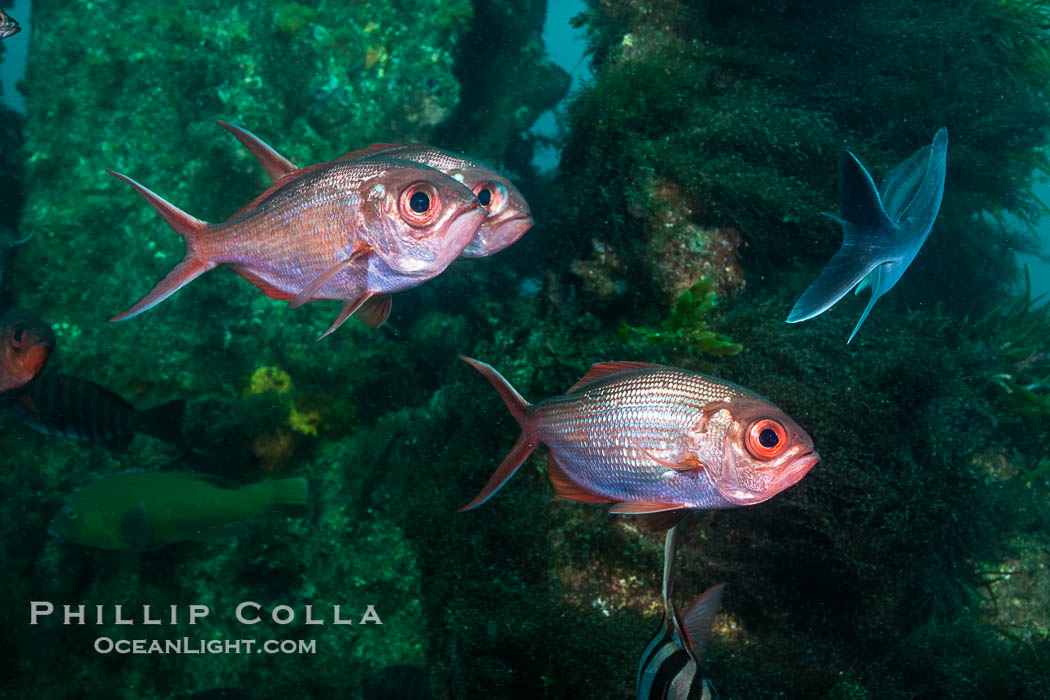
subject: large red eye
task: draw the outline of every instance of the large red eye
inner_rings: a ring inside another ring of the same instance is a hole
[[[502,184],[492,181],[484,181],[475,186],[473,191],[479,202],[490,214],[497,214],[503,209],[506,199],[506,189]]]
[[[746,438],[747,449],[757,458],[767,460],[779,456],[787,447],[787,436],[786,431],[780,423],[772,419],[760,419],[753,423],[748,430]]]
[[[399,206],[402,217],[413,227],[422,227],[428,225],[436,219],[441,209],[441,203],[436,189],[427,182],[419,182],[406,187],[401,194]]]

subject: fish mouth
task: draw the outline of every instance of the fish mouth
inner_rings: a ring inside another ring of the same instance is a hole
[[[820,460],[819,454],[814,450],[796,457],[784,467],[783,471],[777,478],[773,485],[776,492],[779,492],[792,486],[800,481]]]
[[[460,258],[473,259],[486,257],[507,248],[521,238],[533,226],[534,222],[530,214],[519,214],[513,216],[484,222],[475,237],[461,254]]]

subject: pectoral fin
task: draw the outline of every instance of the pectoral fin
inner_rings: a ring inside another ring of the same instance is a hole
[[[118,524],[118,531],[122,539],[133,549],[140,552],[145,551],[149,546],[152,540],[152,530],[146,505],[142,501],[138,501],[120,517]]]
[[[640,445],[637,440],[632,440],[634,446],[647,457],[656,463],[676,471],[691,471],[705,468],[705,466],[695,455],[691,455],[679,462],[672,462],[658,457],[652,454]]]
[[[311,282],[292,299],[290,305],[293,309],[301,306],[312,299],[328,282],[358,259],[368,251],[368,248],[355,251],[351,256],[338,262],[323,272]]]
[[[871,289],[871,294],[867,304],[860,318],[848,339],[847,344],[853,339],[868,316],[876,301],[887,291],[881,288],[881,282],[882,266],[880,265],[873,270],[865,280],[869,285]]]

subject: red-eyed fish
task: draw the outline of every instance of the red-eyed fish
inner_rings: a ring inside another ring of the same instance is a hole
[[[177,446],[180,440],[186,400],[180,399],[139,411],[121,396],[89,380],[73,376],[45,372],[22,388],[12,406],[15,416],[26,426],[43,434],[85,443],[128,443],[135,433],[147,434]]]
[[[641,656],[636,677],[636,697],[640,700],[718,700],[719,696],[713,684],[704,672],[704,661],[715,617],[719,607],[725,584],[715,585],[696,598],[679,614],[671,598],[673,587],[673,565],[677,527],[673,527],[666,535],[663,589],[664,617],[659,628]]]
[[[126,320],[152,307],[203,273],[221,264],[232,264],[236,272],[273,298],[290,301],[293,308],[314,300],[333,299],[345,302],[336,320],[321,337],[330,334],[355,312],[372,328],[381,324],[389,314],[390,294],[413,287],[441,273],[468,244],[487,214],[469,188],[436,170],[408,160],[377,158],[364,160],[325,162],[289,172],[225,223],[207,223],[188,215],[127,176],[108,171],[137,190],[182,237],[188,249],[185,258],[141,300],[111,321]]]
[[[842,246],[825,267],[818,279],[805,291],[792,308],[787,319],[788,324],[803,321],[823,313],[855,287],[857,293],[868,286],[871,290],[869,301],[847,342],[852,340],[868,316],[876,301],[894,286],[917,255],[931,231],[942,201],[946,173],[947,129],[943,127],[936,132],[932,144],[919,149],[887,174],[877,190],[869,173],[852,153],[845,151],[840,160],[839,202],[841,215],[826,214],[840,223],[844,237]]]
[[[366,158],[396,158],[417,162],[436,169],[464,184],[473,191],[488,214],[485,220],[468,245],[458,256],[463,259],[486,257],[504,249],[519,240],[533,225],[530,208],[519,190],[506,178],[479,161],[458,154],[422,144],[406,143],[378,143],[340,156],[337,160],[358,160]],[[218,123],[229,131],[255,156],[272,180],[276,181],[297,169],[290,161],[246,129],[219,120]]]
[[[0,40],[7,38],[19,32],[21,28],[17,21],[2,9],[0,9]]]
[[[0,315],[0,394],[24,386],[40,373],[55,346],[56,339],[51,327],[33,312],[23,308],[13,307]]]
[[[819,460],[811,439],[797,423],[761,396],[728,381],[667,366],[630,362],[597,363],[565,394],[531,405],[494,369],[485,363],[462,357],[491,383],[523,430],[520,438],[479,494],[460,511],[476,508],[490,498],[514,473],[541,442],[549,448],[548,474],[557,495],[565,500],[612,503],[610,513],[647,515],[649,529],[665,529],[691,510],[721,509],[758,504],[798,482]]]

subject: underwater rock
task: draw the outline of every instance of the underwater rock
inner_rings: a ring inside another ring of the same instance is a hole
[[[626,267],[617,252],[605,242],[597,238],[591,238],[591,257],[586,259],[577,259],[571,263],[572,274],[579,278],[585,291],[601,300],[608,300],[623,294],[628,287],[624,277]]]
[[[281,348],[313,366],[326,366],[338,349],[316,347],[312,339],[324,328],[317,309],[283,317],[284,302],[255,298],[242,281],[218,274],[183,291],[181,302],[142,318],[132,327],[111,326],[103,321],[129,299],[147,293],[157,273],[180,260],[180,241],[157,216],[118,182],[106,182],[105,169],[120,169],[165,193],[174,204],[206,219],[221,221],[260,194],[267,185],[252,156],[214,124],[215,118],[245,124],[295,161],[314,164],[380,140],[429,141],[437,118],[453,109],[459,98],[459,84],[452,72],[456,45],[471,16],[468,0],[415,2],[410,13],[391,5],[329,4],[316,8],[283,2],[277,12],[257,11],[236,4],[208,6],[182,2],[160,3],[107,13],[107,22],[85,23],[61,3],[42,0],[33,7],[34,40],[24,83],[27,91],[27,198],[22,233],[40,236],[19,252],[19,268],[6,270],[28,304],[43,298],[77,340],[73,372],[87,373],[119,392],[127,376],[201,391],[218,376],[239,375],[272,348]],[[118,368],[104,359],[114,345],[141,348]],[[240,312],[200,326],[200,309],[238,308]],[[222,358],[205,359],[207,347],[222,347]],[[324,315],[335,315],[337,304],[323,303]],[[289,364],[286,369],[298,377],[303,364]],[[59,72],[67,78],[60,87],[52,78]]]
[[[696,205],[688,200],[680,184],[662,180],[651,188],[649,198],[653,209],[651,217],[645,219],[645,214],[636,207],[630,208],[631,213],[644,219],[648,238],[640,257],[654,285],[664,296],[669,304],[674,303],[684,291],[691,288],[701,280],[707,280],[720,298],[731,298],[745,287],[744,272],[739,260],[739,250],[743,237],[736,226],[700,226],[694,221]]]

